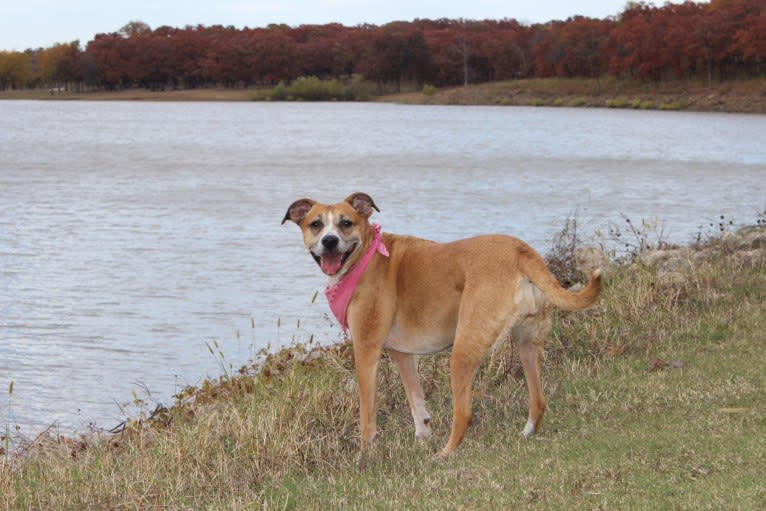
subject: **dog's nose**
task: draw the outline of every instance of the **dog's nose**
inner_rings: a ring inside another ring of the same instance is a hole
[[[337,236],[333,235],[328,235],[323,237],[321,243],[327,250],[331,250],[335,249],[338,245],[340,240]]]

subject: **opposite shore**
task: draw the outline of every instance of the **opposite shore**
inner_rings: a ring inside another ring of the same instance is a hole
[[[370,101],[417,105],[484,105],[519,106],[594,107],[766,114],[766,79],[733,80],[710,84],[692,81],[666,83],[661,85],[613,80],[609,78],[601,80],[548,78],[505,81],[438,89],[426,86],[422,91],[412,88],[407,92],[368,97]],[[190,101],[266,101],[272,98],[272,88],[210,88],[155,91],[137,88],[114,91],[75,92],[43,90],[0,91],[0,99],[53,100]]]

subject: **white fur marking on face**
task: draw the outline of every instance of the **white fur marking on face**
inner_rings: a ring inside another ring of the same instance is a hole
[[[535,425],[531,418],[529,418],[524,429],[522,433],[522,436],[529,438],[535,434]]]
[[[325,229],[321,232],[320,240],[329,234],[333,234],[337,236],[338,234],[335,228],[333,217],[333,212],[328,210],[327,217],[325,224]]]
[[[322,241],[328,234],[333,234],[339,237],[337,232],[333,223],[333,215],[332,211],[329,211],[326,217],[321,218],[324,225],[323,227],[310,249],[315,255],[321,255],[325,251]]]

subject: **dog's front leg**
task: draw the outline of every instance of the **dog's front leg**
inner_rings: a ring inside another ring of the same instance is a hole
[[[373,440],[376,434],[377,390],[377,374],[381,353],[381,346],[377,343],[369,343],[362,341],[357,341],[356,335],[353,342],[355,363],[360,399],[360,424],[361,444],[362,450]]]
[[[393,350],[387,350],[398,369],[404,386],[411,412],[415,425],[415,436],[419,439],[426,439],[431,437],[431,432],[430,423],[431,419],[425,404],[424,393],[419,378],[417,367],[417,360],[414,355],[404,353]]]

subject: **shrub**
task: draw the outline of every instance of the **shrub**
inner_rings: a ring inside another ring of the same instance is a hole
[[[336,79],[327,81],[323,81],[313,75],[306,77],[300,77],[287,86],[280,82],[271,92],[270,96],[272,100],[290,101],[294,100],[303,101],[346,101],[355,99],[353,88],[345,86]]]
[[[567,218],[564,226],[554,238],[552,246],[549,252],[545,254],[544,259],[549,269],[561,284],[569,287],[575,283],[582,281],[582,276],[577,268],[576,255],[577,248],[581,248],[582,243],[577,231],[577,218]]]
[[[609,99],[605,101],[605,106],[609,108],[624,108],[629,105],[628,104],[627,100],[623,99],[619,98],[621,99]]]
[[[659,104],[659,109],[662,110],[677,111],[682,109],[682,106],[680,102],[672,102],[668,103],[664,102]]]
[[[279,84],[274,87],[271,92],[269,96],[271,100],[282,101],[286,100],[288,96],[288,92],[286,87],[283,82],[279,82]]]
[[[586,99],[581,97],[577,97],[579,98],[575,98],[570,101],[570,106],[573,107],[578,107],[587,106],[587,102],[588,103]]]
[[[435,86],[427,84],[423,86],[422,90],[423,94],[427,95],[431,95],[435,94],[436,90],[437,90]]]

